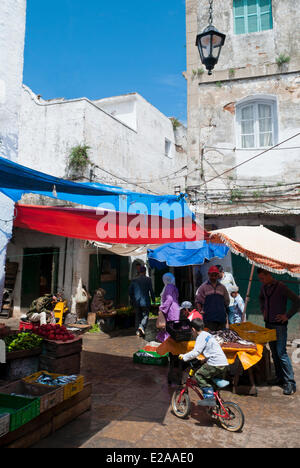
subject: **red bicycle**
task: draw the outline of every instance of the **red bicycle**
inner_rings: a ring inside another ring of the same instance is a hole
[[[230,382],[218,379],[214,379],[214,390],[215,406],[208,408],[208,412],[215,421],[219,422],[224,429],[233,432],[241,431],[244,425],[245,418],[241,408],[235,403],[229,401],[225,401],[221,398],[220,391],[221,388],[225,388]],[[202,401],[204,398],[196,380],[192,378],[199,367],[199,360],[193,360],[188,363],[190,368],[187,379],[184,384],[175,390],[172,397],[172,410],[176,416],[183,419],[188,417],[191,412],[191,401],[189,395],[189,389],[193,390]]]

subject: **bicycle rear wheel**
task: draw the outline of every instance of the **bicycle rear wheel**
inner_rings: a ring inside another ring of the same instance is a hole
[[[185,392],[181,395],[181,399],[180,397],[181,391],[182,393],[182,388],[178,388],[180,389],[175,390],[172,397],[172,402],[171,402],[173,413],[179,418],[185,419],[190,413],[191,409],[191,404],[189,396],[187,392]]]
[[[240,407],[236,404],[232,402],[222,402],[224,408],[228,414],[229,418],[225,418],[226,413],[220,405],[219,410],[221,416],[219,416],[219,421],[222,427],[227,430],[233,432],[237,432],[243,429],[245,419],[242,411]]]

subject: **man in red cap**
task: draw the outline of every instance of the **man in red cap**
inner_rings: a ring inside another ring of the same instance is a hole
[[[212,331],[224,329],[228,320],[228,314],[230,299],[228,292],[225,286],[220,283],[219,278],[219,270],[217,266],[211,266],[208,271],[208,278],[210,278],[197,289],[195,301],[199,311],[202,311],[203,315],[204,326]]]

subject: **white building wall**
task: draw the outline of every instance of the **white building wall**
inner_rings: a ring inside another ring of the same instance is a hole
[[[174,129],[170,120],[138,94],[127,95],[92,102],[85,98],[66,101],[62,100],[45,101],[39,98],[25,85],[22,95],[20,141],[20,164],[60,177],[65,177],[68,158],[71,149],[80,144],[89,145],[89,156],[93,164],[97,166],[93,168],[95,181],[117,185],[141,192],[173,193],[174,185],[172,178],[160,182],[159,178],[175,172],[186,164],[186,153],[176,153]],[[171,143],[169,156],[165,154],[165,138]],[[84,176],[89,179],[89,167]]]
[[[18,153],[19,113],[21,101],[21,91],[23,68],[23,60],[25,25],[26,0],[1,0],[0,5],[0,156],[15,161],[18,159]],[[2,302],[2,295],[5,273],[6,246],[11,236],[14,205],[8,198],[0,193],[0,211],[1,215],[0,224],[0,306]]]

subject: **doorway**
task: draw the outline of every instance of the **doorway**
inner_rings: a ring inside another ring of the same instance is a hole
[[[22,284],[21,291],[21,309],[25,309],[29,307],[33,300],[46,294],[50,293],[57,294],[59,255],[59,248],[25,248],[23,258]]]
[[[128,304],[129,269],[129,264],[128,257],[124,257],[115,255],[98,253],[90,255],[89,274],[89,292],[93,298],[96,290],[101,287],[106,291],[105,299],[109,300],[113,300],[115,307],[124,306]]]

